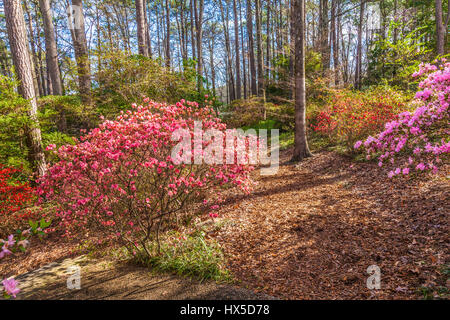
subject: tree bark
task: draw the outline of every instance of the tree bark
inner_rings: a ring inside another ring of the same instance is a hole
[[[146,21],[146,16],[144,8],[144,1],[142,0],[135,0],[136,15],[137,25],[138,50],[139,54],[147,57],[148,55],[147,39],[146,26],[145,19]]]
[[[243,94],[245,100],[247,97],[247,79],[246,62],[245,55],[244,40],[244,36],[242,18],[242,5],[241,0],[237,0],[239,1],[239,11],[240,31],[241,43],[242,53],[242,57],[243,77],[242,76],[243,84]]]
[[[231,101],[235,100],[236,96],[235,91],[235,86],[233,73],[232,68],[231,50],[230,45],[230,41],[228,25],[229,16],[228,15],[228,7],[227,10],[227,15],[225,16],[223,5],[221,0],[219,0],[219,4],[224,32],[225,44],[226,55],[227,59],[226,58],[227,63],[226,66],[228,78],[228,92],[229,92],[228,96]]]
[[[257,53],[257,57],[258,79],[258,96],[262,96],[264,88],[264,79],[263,60],[262,41],[261,18],[261,0],[256,0],[255,3],[255,7],[256,31]]]
[[[247,26],[248,42],[249,62],[249,66],[251,78],[250,84],[251,90],[251,94],[253,95],[257,95],[256,69],[255,60],[254,50],[253,31],[253,17],[251,5],[251,0],[247,0]]]
[[[204,0],[199,0],[194,0],[194,5],[195,27],[196,34],[197,54],[197,67],[198,81],[197,85],[199,90],[203,87],[202,83],[203,69],[203,54],[202,50],[203,38],[203,24],[204,4]]]
[[[170,68],[171,64],[171,60],[170,43],[170,11],[169,0],[166,0],[165,2],[166,14],[166,34],[165,53],[165,59],[166,67],[169,68]]]
[[[362,0],[360,2],[360,14],[358,28],[358,32],[357,36],[358,40],[357,47],[356,61],[355,82],[355,88],[359,89],[361,88],[362,58],[362,34],[363,24],[364,14],[365,2],[366,1]]]
[[[331,40],[333,48],[333,60],[335,84],[337,86],[339,83],[339,42],[337,39],[337,24],[336,17],[338,5],[339,0],[332,0],[331,17]]]
[[[145,30],[147,49],[147,56],[151,58],[152,57],[151,38],[150,31],[149,20],[147,16],[147,0],[143,0],[144,17],[145,23]]]
[[[28,30],[30,41],[32,55],[32,59],[29,61],[32,62],[33,74],[33,80],[35,84],[35,90],[36,96],[42,96],[43,94],[42,85],[38,67],[38,58],[37,56],[33,30],[32,23],[32,17],[29,10],[28,6],[26,2],[23,2],[24,6],[25,12],[27,16],[28,28]]]
[[[443,19],[443,15],[442,0],[435,0],[435,4],[436,8],[435,9],[436,31],[436,36],[437,54],[440,55],[444,55],[445,53],[445,31],[447,28],[449,17],[448,19],[449,15],[448,13],[447,16],[445,23],[444,23]],[[448,12],[450,12],[450,2],[449,5]]]
[[[83,103],[88,106],[92,103],[91,92],[91,85],[90,66],[85,31],[85,27],[82,3],[82,0],[72,0],[72,7],[68,12],[71,30],[71,34],[74,46],[75,56],[77,63],[79,86],[80,95]]]
[[[320,0],[320,14],[319,18],[320,22],[320,50],[322,57],[322,66],[323,72],[329,69],[330,65],[330,48],[328,40],[329,39],[328,35],[329,31],[328,24],[328,0]]]
[[[46,52],[46,56],[47,68],[48,68],[52,85],[53,95],[62,95],[62,87],[59,67],[58,60],[58,56],[53,23],[52,18],[52,14],[49,0],[39,0],[39,4],[41,13],[43,18]]]
[[[300,161],[312,155],[309,149],[306,134],[306,98],[305,75],[305,45],[304,41],[305,35],[305,11],[304,0],[291,0],[294,2],[295,32],[295,60],[294,64],[295,70],[295,127],[294,150],[292,161]]]
[[[237,12],[237,5],[236,0],[233,0],[234,21],[235,41],[235,49],[236,53],[235,57],[236,73],[236,97],[237,99],[241,99],[241,72],[240,65],[239,34],[239,20]]]
[[[30,105],[28,111],[28,115],[30,119],[30,123],[27,129],[28,140],[30,151],[30,158],[38,176],[41,177],[46,173],[47,168],[44,154],[42,148],[42,142],[41,133],[37,116],[37,104],[35,91],[33,83],[28,45],[26,34],[25,24],[21,2],[18,0],[4,0],[4,10],[10,47],[11,52],[16,73],[19,81],[19,93],[26,99],[30,101]]]

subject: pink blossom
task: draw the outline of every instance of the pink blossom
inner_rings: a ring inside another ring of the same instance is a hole
[[[11,278],[9,279],[4,279],[2,282],[2,284],[6,293],[7,294],[15,298],[16,298],[16,296],[20,291],[21,290],[17,287],[18,283],[15,279]]]

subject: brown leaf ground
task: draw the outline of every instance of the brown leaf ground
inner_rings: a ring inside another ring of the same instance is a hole
[[[417,292],[418,287],[427,286],[433,291],[440,285],[448,288],[448,282],[442,268],[449,263],[448,215],[450,207],[448,199],[449,183],[445,175],[433,178],[398,181],[390,179],[372,163],[358,163],[332,152],[321,152],[298,165],[289,164],[290,150],[282,154],[280,170],[277,175],[256,177],[258,185],[250,196],[231,195],[220,215],[229,222],[215,236],[223,246],[228,258],[228,266],[243,285],[283,299],[412,299],[421,297]],[[381,268],[381,290],[369,290],[366,285],[367,267],[375,264]]]

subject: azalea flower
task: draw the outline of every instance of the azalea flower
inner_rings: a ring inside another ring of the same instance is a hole
[[[2,282],[3,287],[6,294],[15,298],[16,298],[16,296],[20,291],[21,290],[17,287],[18,283],[15,279],[11,278],[9,279],[4,279]]]
[[[12,253],[10,250],[9,251],[5,245],[2,249],[2,251],[0,253],[0,259]]]

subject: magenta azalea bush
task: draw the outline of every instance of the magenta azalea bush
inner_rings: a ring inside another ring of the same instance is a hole
[[[418,85],[421,90],[417,92],[415,97],[419,106],[413,113],[407,112],[400,113],[398,119],[385,124],[385,130],[376,137],[369,136],[364,142],[359,141],[353,146],[357,150],[362,144],[367,152],[367,158],[378,157],[380,167],[386,164],[390,167],[389,177],[400,175],[407,175],[412,171],[431,171],[436,174],[444,156],[448,156],[450,149],[449,135],[450,131],[448,126],[449,120],[450,64],[444,58],[439,66],[428,64],[421,64],[418,72],[414,73],[413,77],[425,76],[424,80]]]
[[[182,100],[175,105],[160,104],[147,100],[144,106],[133,105],[133,109],[121,114],[115,121],[106,120],[97,128],[84,135],[75,145],[67,145],[53,151],[58,160],[48,171],[47,175],[41,179],[38,191],[41,201],[49,201],[54,203],[63,228],[69,237],[88,231],[109,239],[116,239],[132,253],[143,249],[148,255],[147,246],[150,241],[158,240],[159,231],[172,227],[179,213],[189,214],[185,209],[194,202],[207,204],[207,211],[212,217],[217,215],[218,204],[217,200],[225,186],[237,186],[245,192],[249,192],[252,182],[249,176],[254,167],[247,164],[205,164],[181,163],[172,158],[172,149],[180,142],[172,138],[175,130],[186,129],[193,138],[195,122],[202,124],[203,130],[212,129],[222,132],[226,131],[226,125],[217,118],[213,109],[209,107],[199,107],[197,103]],[[203,152],[201,148],[193,151],[191,160]],[[208,145],[211,141],[202,141],[202,147]]]

